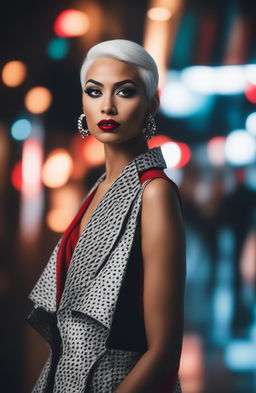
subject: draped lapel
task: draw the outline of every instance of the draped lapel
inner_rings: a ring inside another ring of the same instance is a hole
[[[88,290],[89,286],[92,287],[96,277],[102,277],[99,273],[107,262],[110,254],[115,248],[126,229],[126,225],[132,211],[135,216],[138,214],[138,209],[133,211],[133,206],[142,188],[140,183],[139,172],[152,168],[166,168],[166,164],[159,146],[139,155],[127,164],[123,170],[112,184],[94,211],[79,239],[72,257],[67,275],[64,289],[59,307],[60,310],[68,306],[73,307],[80,307],[79,299],[83,299]],[[49,311],[56,311],[56,257],[62,236],[58,242],[43,273],[29,296],[29,298]],[[136,225],[136,217],[134,216],[128,232],[128,241],[127,250],[129,250],[132,243]],[[105,178],[106,172],[104,172],[96,182],[89,192],[92,192],[99,183]]]
[[[29,292],[28,298],[34,302],[37,306],[41,307],[50,312],[56,312],[56,268],[57,254],[63,237],[63,233],[59,239],[53,250],[51,255],[44,269],[34,287],[30,293]],[[105,177],[105,173],[103,173],[97,180],[87,194],[80,204],[81,207],[88,194],[92,192]]]

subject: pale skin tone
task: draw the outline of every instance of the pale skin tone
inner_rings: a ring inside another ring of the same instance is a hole
[[[145,187],[142,198],[141,223],[142,248],[144,275],[143,299],[144,317],[148,349],[113,393],[155,393],[172,370],[178,365],[181,352],[183,329],[183,311],[185,276],[186,272],[185,257],[185,234],[180,205],[175,191],[169,181],[161,178],[157,178],[150,181]],[[86,226],[93,212],[104,195],[123,169],[134,157],[148,149],[145,139],[141,132],[145,118],[149,112],[154,115],[159,107],[159,98],[157,93],[150,102],[146,97],[144,85],[135,67],[127,63],[111,58],[100,58],[93,63],[86,74],[86,82],[91,79],[86,85],[83,94],[83,108],[89,130],[98,140],[104,144],[106,173],[106,178],[99,186],[81,221],[80,234]],[[111,118],[122,125],[110,132],[102,131],[97,125],[98,121]],[[118,86],[114,84],[125,80],[129,80],[135,83],[127,82]]]

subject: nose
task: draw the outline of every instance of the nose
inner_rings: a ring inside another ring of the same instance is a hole
[[[102,104],[101,113],[111,114],[115,114],[117,113],[117,109],[114,103],[113,98],[110,93],[110,95],[105,95],[105,99],[104,99]]]

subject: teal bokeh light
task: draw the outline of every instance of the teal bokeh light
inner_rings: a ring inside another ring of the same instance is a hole
[[[27,138],[30,134],[31,132],[32,126],[29,120],[25,119],[20,119],[16,121],[15,121],[12,126],[11,129],[11,133],[12,137],[16,140],[23,140]]]
[[[49,57],[55,60],[63,59],[67,54],[69,49],[69,46],[67,40],[63,38],[57,37],[50,41],[47,47],[47,52]]]
[[[161,97],[160,109],[166,116],[176,118],[185,118],[193,116],[198,114],[202,115],[203,113],[208,111],[209,107],[209,103],[211,102],[211,97],[207,95],[194,92],[185,85],[181,79],[179,71],[172,70],[167,72],[167,81],[163,89]]]

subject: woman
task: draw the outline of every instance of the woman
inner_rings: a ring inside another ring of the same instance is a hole
[[[78,393],[163,393],[180,392],[178,373],[183,335],[183,303],[186,268],[185,259],[185,239],[182,215],[182,205],[177,186],[163,173],[166,166],[160,147],[148,149],[147,141],[155,132],[154,115],[159,107],[157,67],[153,59],[139,44],[126,40],[111,40],[97,44],[89,50],[81,69],[81,81],[83,93],[83,113],[78,120],[78,127],[82,137],[92,134],[96,139],[104,144],[106,170],[95,183],[82,203],[76,216],[56,245],[45,269],[29,297],[35,303],[27,321],[40,332],[50,345],[51,353],[36,383],[33,392]]]

